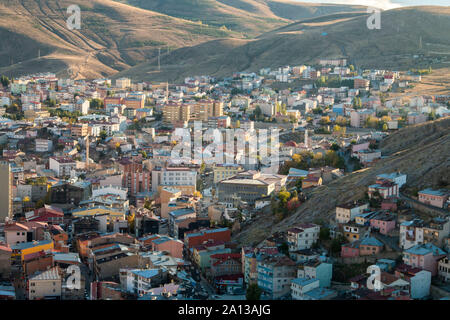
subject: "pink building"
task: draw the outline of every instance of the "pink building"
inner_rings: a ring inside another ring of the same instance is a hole
[[[167,251],[173,257],[182,259],[183,257],[183,247],[184,245],[182,241],[175,239],[167,237],[162,237],[153,241],[152,242],[152,247],[154,251]]]
[[[184,245],[182,241],[166,236],[156,235],[152,235],[146,238],[139,239],[144,242],[146,245],[151,244],[152,251],[164,251],[168,252],[171,257],[183,259],[183,247]]]
[[[355,144],[351,146],[353,154],[354,153],[362,150],[366,150],[369,149],[370,142],[364,142],[366,143]]]
[[[360,244],[360,241],[356,241],[354,242],[345,244],[341,246],[341,257],[344,258],[358,257],[360,252],[359,248]]]
[[[420,244],[410,248],[410,249],[404,251],[403,260],[405,264],[410,266],[420,268],[429,271],[434,276],[437,274],[438,260],[445,256],[446,254],[443,250],[436,246],[431,243],[424,244]]]
[[[388,213],[383,213],[371,219],[370,222],[371,227],[378,230],[381,234],[387,235],[390,231],[395,229],[396,225],[395,217]]]
[[[438,190],[426,189],[418,192],[418,200],[423,203],[441,208],[442,208],[449,197],[448,193],[444,191]]]

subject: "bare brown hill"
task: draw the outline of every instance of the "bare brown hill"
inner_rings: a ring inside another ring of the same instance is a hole
[[[0,0],[0,73],[11,75],[36,72],[50,71],[75,78],[93,78],[112,74],[156,56],[159,47],[163,52],[186,46],[196,45],[214,39],[239,37],[237,33],[211,26],[207,26],[109,0]],[[69,16],[66,11],[69,5],[77,4],[81,10],[81,30],[69,30],[66,22]]]
[[[125,72],[123,74],[139,79],[178,81],[187,75],[211,74],[217,76],[228,76],[235,71],[256,71],[265,67],[279,67],[285,65],[314,64],[320,58],[348,57],[353,64],[363,67],[378,68],[392,68],[398,70],[421,67],[427,67],[431,65],[435,68],[447,67],[450,62],[450,34],[446,31],[450,29],[450,7],[431,7],[413,7],[384,11],[381,16],[381,30],[368,30],[367,25],[368,13],[338,13],[331,15],[303,20],[259,36],[257,39],[242,41],[237,46],[235,42],[208,42],[195,47],[181,49],[182,54],[175,51],[163,58],[161,73],[154,73],[156,64],[154,60],[140,65]],[[200,53],[205,49],[211,52],[206,58]]]
[[[315,189],[310,195],[309,199],[292,215],[278,223],[271,213],[263,213],[254,221],[238,234],[234,235],[234,240],[242,245],[257,244],[275,232],[284,231],[293,225],[300,222],[312,222],[318,219],[328,219],[334,215],[335,206],[344,202],[360,199],[378,174],[392,172],[399,170],[407,175],[407,186],[420,188],[448,186],[450,181],[450,116],[438,120],[405,128],[391,135],[382,142],[381,149],[388,157],[381,160],[373,167],[358,171],[333,182]]]

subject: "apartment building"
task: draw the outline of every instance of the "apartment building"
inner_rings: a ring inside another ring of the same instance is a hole
[[[60,299],[62,290],[62,281],[61,272],[59,267],[55,267],[46,271],[40,272],[32,276],[28,279],[27,286],[27,294],[29,300]]]
[[[213,169],[214,179],[214,183],[216,184],[221,181],[226,180],[234,176],[240,172],[244,171],[243,167],[237,164],[216,164]]]
[[[347,223],[354,220],[356,215],[363,213],[363,211],[368,209],[370,204],[363,201],[353,201],[340,205],[339,204],[336,208],[336,222],[341,223]]]
[[[292,280],[296,277],[296,269],[295,262],[283,255],[278,255],[276,256],[271,256],[265,257],[260,261],[258,262],[257,269],[257,281],[258,285],[263,291],[267,295],[272,299],[275,299],[283,296],[289,294]]]
[[[182,195],[192,195],[196,190],[197,177],[197,173],[195,169],[184,167],[169,167],[165,168],[161,168],[153,170],[151,174],[152,187],[152,191],[156,192],[160,192],[162,187],[173,187],[181,191]]]
[[[372,110],[363,109],[365,110],[362,110],[352,111],[350,115],[351,116],[350,123],[352,127],[356,127],[359,128],[364,126],[366,120],[370,117],[371,117],[375,116],[375,112]]]
[[[287,230],[287,240],[289,247],[289,251],[295,251],[300,250],[307,249],[311,248],[314,243],[319,239],[320,226],[315,224],[309,223],[304,223],[296,226]]]
[[[12,202],[13,198],[12,193],[12,174],[10,165],[6,162],[0,162],[0,181],[3,181],[0,185],[0,222],[4,222],[6,218],[10,218],[12,214],[13,209],[12,208]]]
[[[70,158],[64,157],[50,157],[49,160],[49,169],[55,172],[55,174],[59,177],[71,176],[71,171],[76,169],[76,165],[75,161]]]

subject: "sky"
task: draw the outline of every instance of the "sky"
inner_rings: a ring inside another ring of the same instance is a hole
[[[349,4],[363,5],[367,6],[380,8],[386,10],[400,7],[405,6],[428,5],[433,5],[450,6],[450,0],[295,0],[301,2],[324,3]]]

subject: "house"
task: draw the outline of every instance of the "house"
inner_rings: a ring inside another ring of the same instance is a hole
[[[370,236],[363,239],[348,243],[341,246],[341,258],[352,258],[362,256],[378,255],[383,249],[384,245],[382,242],[375,238]]]
[[[397,184],[393,182],[386,180],[377,180],[376,184],[370,185],[368,188],[368,192],[369,198],[373,198],[376,194],[379,194],[381,198],[386,199],[392,197],[398,197],[399,192],[399,188]]]
[[[322,185],[322,178],[320,177],[315,177],[308,175],[308,177],[307,177],[302,180],[302,189],[305,189]]]
[[[291,281],[296,275],[296,269],[295,262],[284,255],[278,255],[274,256],[268,256],[258,261],[257,268],[257,284],[270,298],[275,299],[286,295],[290,293]],[[318,283],[320,281],[314,280]]]
[[[399,244],[402,249],[408,249],[416,245],[424,243],[423,228],[425,224],[423,220],[419,219],[414,219],[409,221],[405,221],[400,224],[399,240]]]
[[[210,229],[205,229],[198,231],[194,231],[185,233],[184,240],[186,248],[190,249],[191,247],[202,244],[208,241],[218,241],[229,242],[231,239],[231,230],[227,228],[220,228],[214,229],[208,228]]]
[[[430,295],[431,279],[431,272],[416,267],[412,267],[405,264],[400,264],[395,270],[395,275],[409,282],[410,284],[410,294],[411,298],[416,299],[421,299],[426,297]]]
[[[320,230],[320,226],[315,224],[309,223],[303,223],[305,224],[300,224],[294,227],[287,230],[287,240],[289,247],[289,251],[293,251],[311,248],[314,243],[319,239]]]
[[[183,242],[177,239],[172,238],[165,236],[160,236],[158,235],[156,239],[151,240],[152,251],[163,251],[167,252],[173,257],[182,259],[183,257],[183,249],[184,245]]]
[[[254,249],[250,247],[243,247],[241,251],[242,259],[241,257],[244,280],[247,285],[257,283],[258,274],[257,271],[257,265],[259,260],[263,259],[264,256],[269,255],[278,255],[279,253],[277,247],[263,247]]]
[[[449,193],[443,190],[424,189],[418,192],[418,200],[423,203],[440,208],[443,208],[445,203],[449,198]]]
[[[441,258],[438,262],[438,278],[442,281],[448,283],[450,283],[450,254],[447,254],[447,255]]]
[[[61,272],[58,266],[45,271],[38,272],[34,275],[30,276],[27,282],[27,297],[29,300],[54,299],[60,299],[62,290],[62,281]]]
[[[384,245],[382,242],[377,239],[373,237],[367,237],[363,239],[362,239],[360,244],[359,251],[359,255],[362,256],[376,255],[380,253],[383,249]]]
[[[433,219],[423,226],[423,243],[432,243],[439,247],[443,247],[445,238],[447,238],[450,234],[450,216],[444,217],[434,217]]]
[[[211,256],[216,254],[220,254],[231,253],[231,249],[226,247],[224,241],[207,241],[209,242],[191,248],[191,253],[193,262],[203,271],[209,269],[211,266]]]
[[[400,189],[405,183],[406,185],[407,175],[405,174],[403,174],[399,172],[393,172],[395,173],[384,174],[380,174],[376,176],[376,179],[379,180],[387,180],[396,183]]]
[[[320,287],[319,280],[315,279],[303,278],[296,278],[291,281],[291,295],[293,300],[329,300],[336,297],[337,293],[333,290],[328,289]]]
[[[123,268],[125,269],[120,269],[120,282],[122,290],[139,296],[148,293],[151,289],[159,286],[166,283],[168,278],[168,274],[167,269],[163,268],[149,269],[127,269]]]
[[[210,256],[211,263],[210,274],[213,277],[218,277],[227,275],[231,275],[242,274],[242,270],[241,253],[223,253],[221,254],[215,254]]]
[[[438,261],[446,255],[444,251],[438,247],[430,243],[417,245],[408,249],[404,251],[403,258],[403,262],[408,265],[413,267],[417,267],[431,272],[432,276],[436,276],[438,269]]]
[[[323,288],[330,287],[331,283],[332,275],[332,265],[333,264],[318,260],[313,260],[307,261],[298,265],[297,276],[299,278],[315,279],[319,280],[319,287]]]
[[[353,220],[354,220],[356,215],[360,214],[369,207],[369,203],[362,201],[353,201],[340,205],[339,204],[336,208],[336,222],[341,223],[347,223]]]
[[[388,212],[380,212],[379,214],[370,219],[370,225],[372,229],[376,230],[380,233],[384,235],[386,235],[396,228],[396,217],[391,214]]]
[[[361,226],[354,223],[348,223],[350,224],[343,225],[343,234],[347,241],[352,242],[359,240],[363,235],[366,231],[367,228]]]
[[[14,260],[18,260],[23,261],[28,257],[39,252],[49,252],[53,250],[54,244],[52,240],[44,240],[40,241],[36,241],[21,243],[16,244],[11,246],[12,252],[11,258]]]

